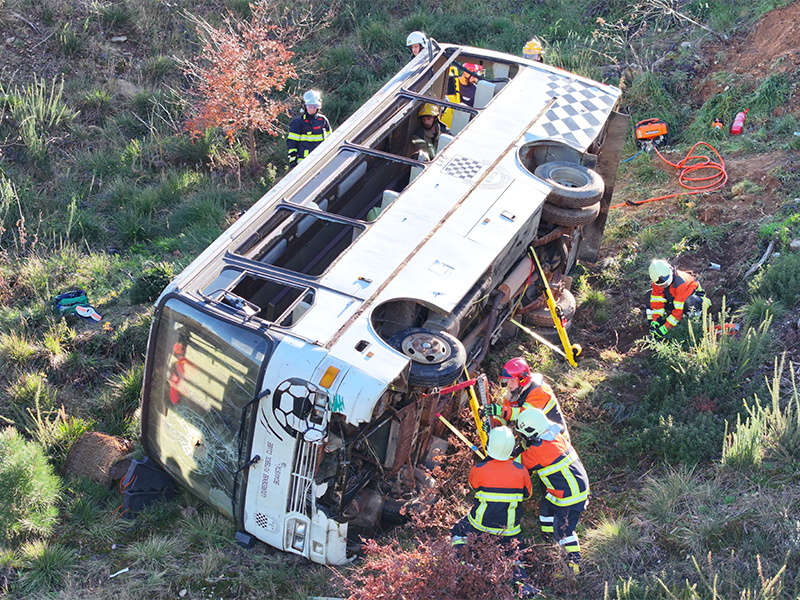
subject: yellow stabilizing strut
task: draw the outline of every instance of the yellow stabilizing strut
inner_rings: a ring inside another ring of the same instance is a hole
[[[518,322],[512,318],[509,319],[510,322],[529,335],[537,341],[550,349],[567,360],[567,356],[563,350],[540,335]]]
[[[483,423],[479,411],[480,405],[476,396],[473,385],[469,385],[469,403],[481,444],[484,449],[485,449],[488,437],[483,425]],[[465,366],[465,372],[469,379],[469,375]]]
[[[561,342],[564,350],[564,355],[571,366],[576,367],[577,365],[575,358],[580,352],[580,346],[576,344],[574,348],[570,343],[560,315],[559,310],[542,267],[536,254],[533,248],[529,249],[536,263],[539,274],[544,286],[548,306]]]
[[[485,459],[486,457],[476,445],[471,442],[453,425],[445,418],[439,413],[437,413],[437,417],[464,443],[472,450],[482,459]]]

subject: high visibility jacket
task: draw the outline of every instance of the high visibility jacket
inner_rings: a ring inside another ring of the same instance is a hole
[[[525,448],[521,455],[516,459],[529,471],[535,471],[545,487],[547,500],[558,506],[570,506],[581,503],[588,499],[590,490],[588,476],[582,463],[573,447],[562,434],[558,434],[553,441],[541,441],[540,445],[524,444]]]
[[[318,112],[311,117],[304,111],[301,115],[291,121],[287,140],[288,160],[291,167],[300,162],[323,141],[328,137],[332,130],[328,118]]]
[[[653,282],[650,300],[653,320],[665,319],[664,324],[668,330],[677,325],[683,316],[684,306],[687,299],[694,294],[704,294],[699,282],[691,275],[683,271],[675,270],[671,284],[668,288],[658,286]],[[667,316],[667,310],[671,304],[672,310]]]
[[[468,517],[469,522],[477,530],[497,535],[510,536],[519,534],[521,516],[517,510],[518,504],[532,495],[532,485],[528,471],[520,463],[510,459],[505,461],[488,459],[472,467],[469,476],[470,487],[475,490],[475,500]]]
[[[551,386],[544,381],[541,374],[535,373],[528,385],[510,398],[504,400],[501,416],[505,423],[516,421],[523,410],[530,407],[537,408],[543,411],[549,420],[561,425],[563,432],[567,430],[565,420],[559,404]]]

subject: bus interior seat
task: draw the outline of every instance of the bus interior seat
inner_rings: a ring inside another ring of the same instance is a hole
[[[450,127],[450,133],[454,136],[458,134],[469,122],[471,115],[469,112],[458,110],[454,110],[453,113],[452,123]]]
[[[480,80],[476,85],[476,89],[474,105],[475,108],[485,108],[494,95],[496,90],[496,85],[490,81]]]
[[[500,63],[494,63],[492,69],[493,78],[497,79],[508,78],[510,70],[508,64]],[[497,91],[499,91],[505,86],[506,82],[496,82]]]
[[[441,133],[437,145],[437,155],[441,153],[445,147],[451,143],[455,139],[453,135]]]

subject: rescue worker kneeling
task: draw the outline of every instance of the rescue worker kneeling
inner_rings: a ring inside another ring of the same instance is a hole
[[[648,317],[651,321],[650,333],[656,338],[663,338],[668,334],[669,330],[678,325],[685,311],[690,317],[701,315],[704,309],[710,308],[711,303],[697,280],[687,272],[677,270],[664,260],[657,259],[652,261],[649,267],[649,275],[652,282],[652,287]]]
[[[536,473],[546,490],[539,504],[539,521],[543,533],[550,535],[567,553],[567,572],[576,575],[580,573],[580,560],[581,556],[579,540],[575,531],[581,514],[586,508],[590,491],[587,473],[575,450],[563,435],[561,426],[547,419],[544,412],[535,407],[523,410],[516,422],[516,429],[524,437],[522,453],[516,459],[529,471]]]
[[[467,535],[471,533],[477,534],[486,533],[500,537],[501,543],[506,543],[515,539],[519,540],[521,530],[519,504],[532,495],[532,486],[529,474],[521,463],[511,459],[516,442],[513,431],[508,427],[503,426],[490,430],[486,447],[488,458],[472,467],[469,474],[469,485],[475,492],[474,503],[469,513],[458,521],[451,529],[452,544],[457,550],[467,542]],[[529,595],[534,589],[526,581],[527,575],[520,566],[516,565],[514,571],[515,583],[519,585],[519,595]]]

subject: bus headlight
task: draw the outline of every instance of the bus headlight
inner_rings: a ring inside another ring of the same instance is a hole
[[[304,551],[307,531],[307,522],[296,520],[292,524],[292,529],[290,538],[291,540],[291,548],[296,551],[301,553]]]

